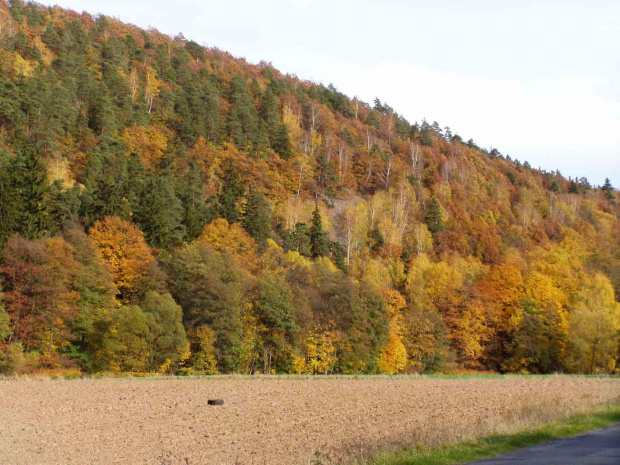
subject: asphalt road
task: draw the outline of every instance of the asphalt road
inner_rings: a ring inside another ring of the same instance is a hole
[[[518,450],[492,458],[476,462],[476,464],[493,465],[512,465],[517,464],[540,465],[566,464],[575,465],[620,465],[620,423],[616,425],[581,436],[553,441],[542,445]]]

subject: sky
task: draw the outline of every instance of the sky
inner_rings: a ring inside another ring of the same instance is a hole
[[[145,28],[152,27],[172,36],[182,33],[187,39],[246,58],[250,63],[271,62],[276,69],[305,79],[334,85],[343,93],[370,103],[377,97],[411,122],[434,121],[485,148],[495,147],[504,154],[549,171],[559,170],[565,177],[587,177],[592,184],[601,185],[607,176],[617,188],[620,184],[620,0],[469,0],[218,0],[57,0],[41,3],[112,17]]]

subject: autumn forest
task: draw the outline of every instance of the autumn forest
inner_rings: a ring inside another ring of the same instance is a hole
[[[334,88],[282,74],[268,63],[250,64],[225,52],[100,16],[92,16],[15,0],[0,0],[0,373],[66,370],[82,373],[113,372],[192,374],[237,373],[425,373],[467,370],[526,373],[612,373],[618,370],[620,323],[620,195],[608,179],[602,186],[533,167],[493,148],[486,149],[435,122],[409,122],[385,101],[362,102]]]

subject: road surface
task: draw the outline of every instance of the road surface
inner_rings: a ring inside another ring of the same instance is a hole
[[[581,436],[554,441],[538,446],[521,449],[492,458],[476,462],[476,464],[491,465],[513,465],[517,464],[540,465],[567,464],[574,465],[620,465],[620,423],[616,425]]]

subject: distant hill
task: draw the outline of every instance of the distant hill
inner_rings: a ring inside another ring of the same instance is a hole
[[[515,372],[611,372],[616,369],[620,323],[620,194],[609,184],[596,188],[583,179],[566,179],[558,172],[545,172],[478,145],[437,123],[409,122],[386,102],[364,103],[335,89],[283,74],[267,63],[253,65],[220,50],[115,20],[17,1],[0,2],[0,291],[0,370],[25,372],[43,369],[194,373],[234,372],[331,373],[387,373],[469,369]]]

